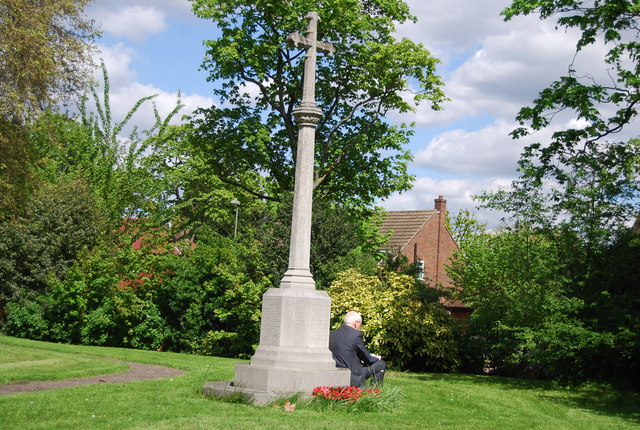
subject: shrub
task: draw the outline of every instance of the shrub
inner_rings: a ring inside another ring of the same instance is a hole
[[[44,292],[51,277],[62,279],[66,276],[66,272],[83,249],[92,247],[97,241],[103,229],[104,222],[97,209],[95,200],[85,182],[79,179],[58,184],[45,184],[27,204],[25,215],[12,222],[0,222],[0,303],[21,300],[19,296],[29,296],[34,293],[40,294]]]
[[[9,302],[6,307],[6,322],[5,330],[10,334],[14,336],[38,340],[45,340],[48,330],[48,324],[44,316],[43,308],[42,304],[31,300]]]
[[[376,276],[364,275],[353,270],[342,272],[328,290],[332,300],[332,319],[334,328],[339,326],[345,313],[354,309],[363,315],[363,334],[370,349],[375,353],[382,355],[389,365],[398,368],[408,368],[412,370],[449,371],[458,366],[455,322],[439,303],[428,303],[421,300],[418,286],[413,277],[380,269]]]

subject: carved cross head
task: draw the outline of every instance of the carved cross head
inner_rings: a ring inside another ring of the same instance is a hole
[[[316,11],[312,11],[304,17],[309,20],[307,27],[307,33],[305,37],[296,32],[291,34],[287,37],[287,41],[291,46],[308,50],[315,47],[315,51],[326,55],[331,56],[335,53],[335,48],[331,42],[323,42],[317,40],[317,25],[320,18]]]

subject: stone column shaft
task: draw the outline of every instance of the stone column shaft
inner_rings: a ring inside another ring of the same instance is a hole
[[[313,192],[315,128],[322,114],[320,109],[316,107],[299,106],[294,112],[299,126],[298,145],[296,161],[295,186],[293,205],[289,258],[289,265],[281,283],[282,288],[298,287],[303,288],[316,288],[310,272],[310,252]]]

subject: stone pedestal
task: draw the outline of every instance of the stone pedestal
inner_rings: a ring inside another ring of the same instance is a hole
[[[206,383],[204,390],[204,395],[227,396],[240,394],[256,405],[263,405],[299,393],[309,397],[314,387],[322,386],[348,386],[350,382],[350,370],[336,367],[328,346],[330,318],[330,298],[326,292],[313,289],[293,288],[281,288],[270,288],[263,297],[260,344],[249,363],[238,363],[235,368],[235,378],[233,383]]]
[[[250,362],[236,365],[234,386],[282,393],[311,392],[315,387],[323,385],[344,386],[349,384],[350,372],[346,369],[337,368],[328,346],[330,315],[330,297],[323,291],[295,288],[271,288],[264,294],[263,299],[260,344]]]

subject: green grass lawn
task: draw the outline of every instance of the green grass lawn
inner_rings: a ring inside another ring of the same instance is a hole
[[[0,385],[20,381],[47,381],[65,378],[78,378],[108,373],[121,372],[127,370],[128,366],[122,363],[102,360],[98,358],[77,354],[72,354],[13,344],[2,343],[0,345]]]
[[[5,429],[98,429],[102,428],[123,429],[338,429],[354,426],[365,429],[611,429],[640,428],[640,396],[636,393],[622,393],[606,387],[593,387],[577,389],[557,389],[546,383],[482,376],[435,374],[389,373],[384,386],[399,387],[404,394],[399,407],[393,412],[347,413],[343,411],[320,412],[303,408],[288,412],[271,407],[258,407],[201,397],[203,382],[213,380],[231,380],[236,360],[192,355],[111,348],[54,344],[0,336],[0,382],[85,376],[122,370],[118,363],[99,360],[87,356],[102,357],[167,366],[187,370],[186,374],[168,379],[75,387],[56,390],[0,396],[0,428]]]

